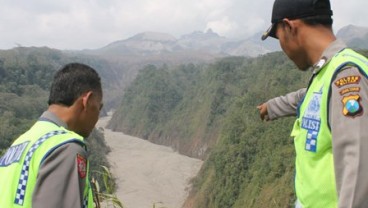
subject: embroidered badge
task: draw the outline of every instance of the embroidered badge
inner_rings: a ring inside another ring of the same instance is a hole
[[[322,97],[322,93],[320,92],[316,92],[318,93],[314,93],[312,98],[308,105],[308,107],[302,119],[302,123],[301,127],[307,130],[307,136],[305,146],[305,150],[312,152],[317,152],[317,140],[320,128],[320,105]]]
[[[360,89],[362,88],[358,87],[350,87],[352,88],[347,88],[340,91],[340,95],[343,95],[349,93],[356,92],[354,93],[360,92]]]
[[[86,177],[87,171],[87,162],[86,158],[85,158],[79,154],[77,154],[77,166],[79,175],[82,179]]]
[[[336,81],[335,80],[335,85],[340,88],[347,85],[352,84],[358,84],[360,82],[361,78],[360,76],[346,76],[348,77],[344,77]]]
[[[343,115],[352,117],[361,116],[363,112],[363,108],[360,102],[361,99],[359,95],[353,95],[349,96],[343,97],[342,101],[344,106],[343,111]]]

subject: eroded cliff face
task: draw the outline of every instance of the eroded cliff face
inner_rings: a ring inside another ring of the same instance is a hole
[[[108,126],[110,128],[114,131],[124,132],[126,134],[138,137],[149,141],[156,144],[172,147],[176,151],[179,153],[187,156],[204,160],[208,154],[209,148],[215,144],[218,139],[220,131],[220,128],[213,130],[208,130],[209,132],[206,131],[205,126],[197,126],[198,128],[193,134],[187,135],[183,131],[182,129],[175,128],[171,128],[168,130],[154,130],[150,132],[145,131],[143,126],[136,128],[127,128],[128,124],[119,119],[120,115],[117,113],[115,113]]]
[[[196,158],[204,160],[208,153],[209,147],[213,145],[217,140],[218,134],[205,135],[198,133],[199,134],[189,138],[184,138],[179,135],[177,131],[167,132],[168,135],[162,133],[162,132],[158,133],[154,132],[148,136],[147,140],[156,144],[158,144],[172,147],[173,149],[181,154],[186,155],[190,157]]]
[[[139,73],[136,80],[132,84],[125,92],[121,107],[116,110],[108,127],[115,131],[119,131],[145,139],[155,143],[170,146],[182,154],[201,159],[205,158],[209,148],[216,142],[222,127],[222,121],[227,110],[226,106],[231,102],[228,98],[234,94],[230,89],[226,89],[226,85],[231,85],[231,81],[226,80],[231,78],[222,73],[228,74],[232,71],[227,72],[222,69],[209,70],[207,66],[188,64],[179,67],[175,69],[169,69],[165,66],[158,68],[154,66],[148,66]],[[229,59],[230,64],[236,65],[242,63],[244,58]]]

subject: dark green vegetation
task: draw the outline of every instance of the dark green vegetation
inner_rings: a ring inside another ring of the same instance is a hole
[[[45,48],[17,48],[5,51],[0,51],[0,153],[6,150],[17,137],[28,129],[39,117],[43,111],[47,109],[47,103],[49,88],[55,71],[63,65],[67,63],[76,61],[89,64],[98,70],[102,78],[103,84],[110,90],[116,78],[105,71],[101,70],[103,65],[104,69],[109,66],[102,61],[92,57],[88,57],[67,55],[57,50],[53,50]],[[91,168],[93,173],[101,170],[101,165],[108,166],[106,158],[106,154],[109,150],[105,144],[104,135],[95,130],[88,139],[89,147],[91,151]],[[102,178],[98,174],[94,174],[99,178]],[[106,82],[107,78],[111,82]]]
[[[271,53],[255,59],[249,59],[241,57],[231,57],[220,60],[213,64],[204,66],[190,64],[181,66],[175,69],[169,69],[165,66],[161,67],[148,66],[138,74],[137,78],[126,91],[120,108],[116,111],[110,124],[113,129],[123,131],[158,143],[172,146],[182,153],[205,159],[205,162],[199,174],[193,181],[193,189],[184,207],[208,208],[222,207],[288,207],[293,206],[294,198],[293,182],[294,178],[294,150],[293,141],[289,135],[295,118],[286,118],[267,123],[260,120],[256,106],[269,99],[306,86],[311,72],[301,72],[281,53]]]

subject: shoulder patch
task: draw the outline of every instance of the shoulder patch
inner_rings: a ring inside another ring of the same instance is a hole
[[[363,108],[361,104],[361,99],[359,95],[349,95],[351,96],[347,96],[343,97],[342,101],[343,103],[343,115],[345,116],[354,117],[361,116],[363,113]]]
[[[6,152],[0,159],[0,167],[3,167],[11,165],[13,163],[19,162],[22,156],[24,151],[28,145],[29,143],[28,141],[17,145],[11,146]]]
[[[81,155],[79,154],[77,154],[77,165],[79,177],[83,179],[84,178],[86,177],[87,171],[87,159]]]
[[[348,77],[344,77],[336,81],[335,80],[335,85],[340,88],[347,85],[354,84],[359,84],[359,83],[361,79],[361,77],[359,76],[346,76]]]

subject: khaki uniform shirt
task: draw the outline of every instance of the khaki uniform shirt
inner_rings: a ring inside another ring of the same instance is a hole
[[[55,208],[55,204],[57,204],[59,208],[76,208],[83,207],[83,192],[85,184],[85,178],[81,178],[79,174],[77,162],[77,154],[87,159],[87,152],[80,144],[74,143],[67,143],[57,148],[50,154],[47,157],[43,162],[40,167],[35,187],[32,198],[32,207],[37,208],[48,208],[52,207]],[[67,129],[67,125],[52,113],[47,111],[42,114],[40,119],[50,121]]]

